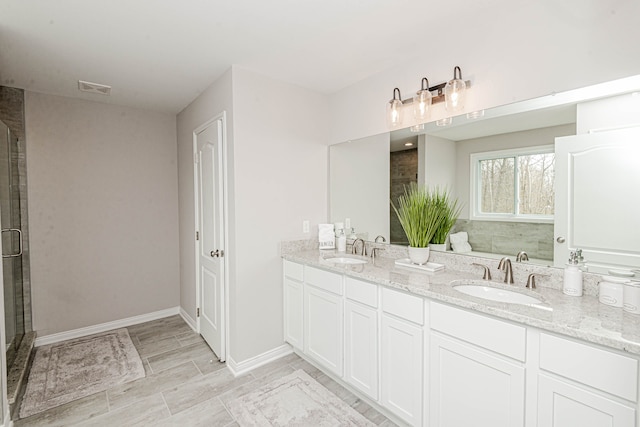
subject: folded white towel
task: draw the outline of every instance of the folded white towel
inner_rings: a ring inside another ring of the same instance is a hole
[[[472,247],[468,242],[468,232],[459,232],[452,234],[449,236],[452,249],[453,252],[464,253],[472,251]]]

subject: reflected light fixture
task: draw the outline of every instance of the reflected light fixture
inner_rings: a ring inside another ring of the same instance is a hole
[[[413,98],[413,109],[414,117],[417,123],[422,123],[426,122],[429,116],[430,112],[430,108],[432,101],[433,96],[429,90],[429,83],[427,77],[421,79],[421,89],[417,91]]]
[[[456,66],[454,69],[454,78],[447,83],[444,90],[445,94],[445,109],[450,112],[456,112],[462,110],[464,106],[467,85],[463,79],[462,81],[462,75],[460,67]]]
[[[462,80],[461,68],[457,65],[454,69],[454,78],[448,82],[429,87],[429,80],[424,76],[421,81],[421,87],[412,98],[403,101],[400,93],[400,89],[396,87],[393,91],[393,98],[387,103],[386,110],[386,119],[388,128],[393,129],[402,127],[403,117],[403,106],[412,104],[415,125],[411,126],[411,132],[417,132],[424,129],[424,123],[428,121],[432,109],[431,106],[444,101],[446,110],[452,112],[458,111],[464,108],[466,89],[471,86],[471,82]],[[451,117],[440,120],[446,125],[451,123]]]
[[[441,127],[450,125],[452,122],[452,117],[447,117],[436,121],[436,126],[437,126]]]
[[[390,128],[397,128],[401,126],[403,117],[402,114],[402,109],[403,103],[401,98],[401,94],[399,88],[394,88],[393,94],[393,98],[387,104],[387,126]],[[397,92],[397,98],[395,97]]]

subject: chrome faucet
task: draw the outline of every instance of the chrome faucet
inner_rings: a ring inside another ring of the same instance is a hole
[[[511,261],[507,257],[503,257],[500,261],[498,266],[498,270],[499,269],[506,273],[505,274],[504,283],[510,284],[514,284],[513,272],[512,267]]]
[[[519,251],[516,257],[516,262],[529,261],[529,259],[528,254],[524,251]]]
[[[477,263],[472,263],[472,265],[482,267],[484,270],[483,275],[483,279],[486,280],[491,280],[491,275],[489,267],[485,265]]]
[[[359,240],[362,244],[361,254],[362,256],[366,256],[366,245],[363,239],[362,238],[358,238],[354,240],[352,244],[352,249],[351,253],[357,255],[357,253],[356,244],[357,244]]]
[[[386,238],[384,236],[380,235],[379,235],[375,238],[374,242],[377,243],[380,238],[382,243],[386,242]]]

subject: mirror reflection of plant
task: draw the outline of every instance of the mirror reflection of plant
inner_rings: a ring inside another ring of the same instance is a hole
[[[435,192],[431,190],[426,186],[420,186],[415,183],[409,185],[404,187],[404,194],[398,197],[398,201],[397,206],[391,201],[392,206],[397,215],[411,247],[427,247],[445,217],[445,211],[439,203]]]
[[[457,220],[462,209],[462,207],[457,198],[452,199],[447,188],[441,188],[437,187],[430,192],[434,202],[442,211],[442,220],[435,232],[430,242],[436,244],[444,244],[446,241],[447,235]]]

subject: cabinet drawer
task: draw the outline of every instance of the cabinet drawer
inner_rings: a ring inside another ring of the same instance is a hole
[[[303,272],[304,268],[303,265],[295,263],[290,261],[284,260],[283,267],[284,275],[295,280],[302,282],[303,280]]]
[[[437,303],[431,303],[430,310],[430,324],[431,328],[476,345],[523,362],[525,361],[526,345],[526,328],[487,317]]]
[[[637,401],[638,377],[638,360],[636,359],[565,339],[542,333],[540,337],[540,368],[557,374],[631,401]]]
[[[342,280],[342,276],[338,274],[329,272],[315,268],[306,266],[305,269],[305,283],[312,285],[325,290],[339,295],[343,295]]]
[[[345,293],[347,298],[375,308],[378,308],[378,286],[374,284],[347,277],[345,279]]]
[[[424,300],[420,297],[415,296],[385,288],[382,288],[382,305],[383,311],[394,315],[400,318],[422,325],[424,324]]]

